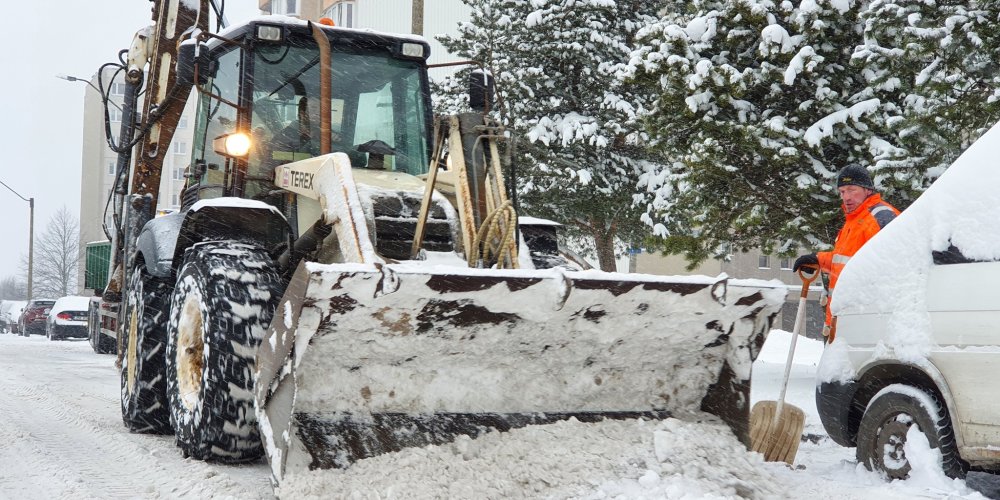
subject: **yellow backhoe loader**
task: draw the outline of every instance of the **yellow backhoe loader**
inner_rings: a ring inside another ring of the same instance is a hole
[[[193,458],[237,462],[268,457],[275,482],[309,469],[349,466],[353,461],[407,447],[446,442],[456,437],[566,419],[719,417],[747,441],[750,367],[785,296],[784,288],[774,283],[702,277],[657,277],[582,270],[559,253],[553,226],[541,225],[522,238],[497,148],[504,132],[482,112],[433,118],[427,72],[428,44],[420,37],[346,29],[274,15],[210,33],[210,1],[154,0],[152,26],[139,32],[121,65],[127,81],[115,198],[113,273],[102,300],[121,303],[117,322],[123,422],[133,431],[173,434],[183,453]],[[180,211],[154,218],[163,160],[189,94],[198,100],[193,151]],[[477,85],[473,109],[484,109],[489,85]]]

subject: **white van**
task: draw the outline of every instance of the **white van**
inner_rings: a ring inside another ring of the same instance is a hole
[[[1000,208],[997,194],[1000,190],[1000,129],[996,125],[960,157],[922,196],[871,240],[847,263],[831,302],[838,322],[834,338],[826,347],[817,374],[817,407],[824,426],[833,440],[844,446],[857,446],[857,461],[892,478],[907,478],[911,467],[906,455],[907,441],[921,434],[909,433],[914,426],[941,455],[942,470],[951,477],[963,477],[970,467],[1000,467],[1000,402],[993,382],[1000,373]]]

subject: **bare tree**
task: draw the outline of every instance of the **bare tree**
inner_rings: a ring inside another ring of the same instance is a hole
[[[6,276],[0,280],[0,300],[27,300],[27,291],[26,282],[24,278],[13,276]]]
[[[79,236],[79,221],[63,206],[49,221],[44,231],[35,244],[33,293],[37,297],[61,297],[76,292],[77,271],[80,259]]]

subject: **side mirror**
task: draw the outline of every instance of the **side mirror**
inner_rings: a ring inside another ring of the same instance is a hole
[[[470,107],[477,112],[485,112],[492,108],[494,89],[495,85],[493,76],[490,72],[483,69],[478,69],[471,72],[469,78],[469,95]]]
[[[208,80],[212,75],[212,67],[211,62],[208,57],[209,52],[206,44],[197,42],[189,39],[181,44],[178,51],[176,78],[177,83],[181,85],[201,85],[206,84]]]

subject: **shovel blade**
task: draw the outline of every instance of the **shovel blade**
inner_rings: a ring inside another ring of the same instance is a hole
[[[786,402],[782,406],[780,415],[776,419],[777,401],[758,401],[751,410],[750,427],[751,449],[764,455],[765,461],[775,462],[780,461],[792,465],[794,461],[801,438],[804,426],[804,412],[799,408]]]

